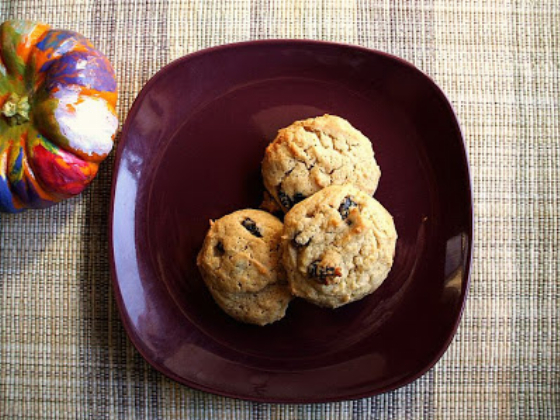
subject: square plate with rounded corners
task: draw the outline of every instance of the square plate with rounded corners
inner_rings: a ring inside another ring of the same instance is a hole
[[[111,263],[116,300],[126,329],[136,348],[150,364],[169,377],[191,387],[227,396],[266,402],[326,402],[376,395],[409,383],[430,369],[446,350],[457,328],[468,288],[473,228],[470,178],[465,148],[458,122],[447,99],[432,80],[412,65],[393,56],[360,47],[315,41],[267,40],[221,46],[190,54],[167,65],[145,85],[128,115],[117,152],[112,193],[110,229]],[[393,214],[399,236],[393,270],[379,290],[363,300],[335,310],[321,309],[298,299],[292,303],[284,320],[266,327],[247,326],[230,319],[216,306],[202,281],[194,261],[210,221],[237,209],[258,206],[263,194],[260,165],[265,148],[279,129],[297,120],[327,113],[342,116],[371,139],[382,174],[376,198]]]

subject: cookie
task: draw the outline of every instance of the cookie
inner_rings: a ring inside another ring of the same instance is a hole
[[[283,210],[273,197],[265,190],[263,193],[263,199],[260,205],[259,204],[259,209],[263,210],[277,217],[281,220],[283,220],[284,214]]]
[[[292,293],[320,306],[335,308],[360,299],[374,292],[387,277],[393,263],[397,234],[392,216],[380,203],[366,193],[351,185],[327,187],[293,207],[285,216],[282,242],[283,254],[283,265],[286,270]]]
[[[216,303],[228,314],[239,321],[260,325],[265,325],[276,321],[284,317],[291,296],[284,272],[280,263],[281,249],[281,239],[283,224],[275,217],[263,211],[247,209],[232,213],[212,222],[197,259],[199,270]]]
[[[274,141],[267,147],[262,165],[263,180],[266,188],[285,212],[299,202],[330,185],[353,184],[371,196],[377,188],[381,172],[376,162],[370,140],[343,118],[331,115],[298,121],[279,131]]]
[[[261,326],[272,323],[281,319],[285,316],[286,310],[292,297],[285,282],[284,284],[272,284],[255,293],[224,293],[215,289],[212,293],[213,297],[216,302],[227,314],[241,322],[255,324]]]

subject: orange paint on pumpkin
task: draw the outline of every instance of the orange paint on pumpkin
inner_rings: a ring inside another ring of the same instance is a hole
[[[84,102],[84,98],[81,93],[80,95],[79,93],[78,98],[75,103],[76,105],[80,105],[79,104]]]
[[[37,82],[35,87],[37,88],[44,79],[46,75],[40,71],[43,67],[45,63],[51,59],[52,51],[43,51],[35,46],[37,45],[35,43],[31,48],[31,53],[30,51],[32,62],[34,64],[36,71]],[[38,39],[36,43],[40,42],[43,39]]]
[[[34,46],[45,34],[50,28],[49,25],[38,23],[29,34],[22,39],[22,42],[19,43],[16,48],[16,53],[26,64],[30,54]]]
[[[81,44],[77,44],[73,49],[72,51],[79,52],[91,52],[91,48],[92,50],[94,48],[92,44],[89,40],[86,40],[86,42]]]
[[[104,91],[100,91],[83,87],[81,87],[80,90],[81,94],[92,97],[98,97],[103,99],[114,108],[116,106],[117,98],[117,93],[115,92]]]
[[[9,92],[5,94],[0,96],[0,106],[1,108],[4,104],[9,98],[11,94],[10,92]]]
[[[56,60],[74,52],[87,54],[86,59],[96,59],[100,56],[109,62],[99,51],[95,50],[91,42],[79,34],[68,31],[52,30],[48,24],[21,22],[8,22],[1,26],[0,36],[3,45],[10,45],[10,51],[16,54],[16,65],[3,66],[4,60],[0,53],[0,77],[14,77],[9,82],[36,91],[28,93],[36,98],[33,103],[33,117],[19,140],[6,137],[0,150],[0,177],[7,180],[7,190],[3,192],[0,210],[11,212],[15,209],[33,207],[39,208],[54,202],[79,194],[96,176],[99,163],[106,157],[95,152],[91,155],[70,149],[65,142],[58,147],[58,122],[53,113],[56,108],[54,102],[60,99],[55,96],[60,87],[51,85],[44,90],[45,79],[49,73],[49,63],[57,61],[56,69],[62,72],[71,70],[79,73],[80,69],[72,67],[64,69],[63,66],[76,64]],[[115,108],[117,97],[114,81],[108,85],[100,84],[100,89],[109,88],[114,92],[103,92],[68,83],[61,84],[62,91],[71,84],[70,90],[75,90],[76,101],[66,105],[67,112],[75,115],[79,109],[77,106],[89,97],[104,99],[108,110],[116,116]],[[0,107],[10,98],[9,94],[0,95]],[[15,30],[17,37],[11,36]],[[111,73],[107,77],[115,77]],[[61,77],[62,83],[67,81]],[[22,61],[25,68],[21,69]]]

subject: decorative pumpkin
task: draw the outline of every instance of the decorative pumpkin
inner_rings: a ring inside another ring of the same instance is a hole
[[[46,24],[24,21],[5,21],[0,28],[0,212],[17,212],[27,208],[45,208],[81,192],[90,183],[97,173],[99,164],[111,151],[118,124],[115,108],[117,96],[114,70],[106,57],[94,48],[90,41],[76,32],[52,29]]]

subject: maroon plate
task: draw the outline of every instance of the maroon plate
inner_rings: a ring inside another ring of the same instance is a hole
[[[185,385],[223,395],[266,402],[325,402],[370,396],[407,384],[426,372],[443,354],[456,331],[467,292],[472,244],[472,207],[469,171],[462,135],[452,108],[440,89],[424,73],[396,57],[359,47],[321,42],[276,40],[243,43],[218,47],[191,54],[166,66],[147,83],[129,113],[117,153],[112,194],[110,233],[113,282],[124,326],[137,349],[157,370]],[[218,308],[204,286],[194,261],[211,218],[218,218],[234,210],[258,206],[263,194],[259,167],[266,147],[278,130],[296,120],[326,113],[344,117],[371,139],[382,174],[376,198],[393,214],[399,236],[394,266],[388,279],[374,295],[336,310],[321,309],[298,299],[292,303],[284,320],[266,327],[247,326],[231,319]]]

